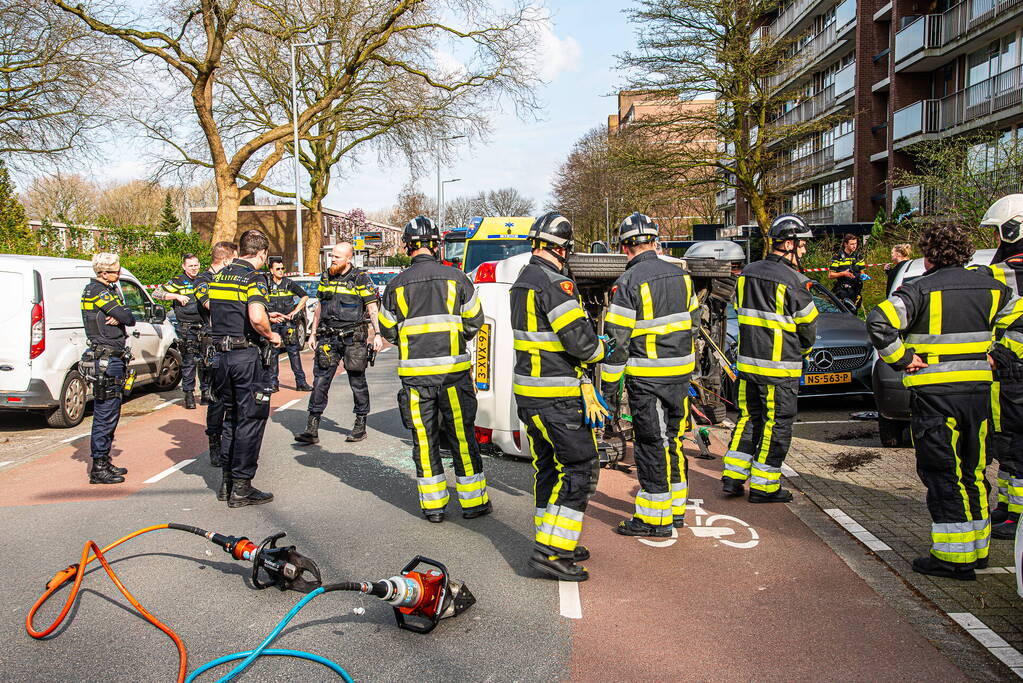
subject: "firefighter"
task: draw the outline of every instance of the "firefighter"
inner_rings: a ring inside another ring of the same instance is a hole
[[[370,399],[366,375],[368,363],[368,340],[376,352],[382,349],[383,341],[379,334],[377,294],[375,286],[367,273],[353,265],[354,250],[351,243],[341,241],[331,249],[331,266],[320,277],[317,294],[319,304],[315,310],[309,345],[315,350],[313,390],[309,400],[307,426],[304,432],[293,435],[298,443],[318,444],[318,429],[322,414],[327,405],[329,388],[339,366],[343,363],[353,393],[355,420],[346,442],[357,442],[366,438],[367,415],[370,409]]]
[[[834,280],[833,292],[838,298],[848,300],[857,310],[860,305],[864,271],[866,267],[865,259],[859,249],[859,238],[855,235],[850,233],[844,235],[841,250],[835,255],[830,264],[827,278]]]
[[[237,254],[237,244],[221,240],[212,247],[210,268],[196,277],[195,296],[198,304],[197,308],[204,321],[204,328],[200,336],[200,344],[202,356],[200,362],[203,366],[208,377],[212,378],[213,371],[219,364],[219,352],[213,343],[210,325],[209,302],[209,285],[217,274],[233,260]],[[219,501],[227,501],[229,495],[230,473],[223,458],[221,445],[224,415],[223,404],[213,391],[209,391],[205,432],[208,437],[210,463],[214,467],[222,470],[222,476],[217,495]]]
[[[1008,328],[991,350],[996,366],[992,388],[993,457],[1000,463],[997,476],[998,506],[991,513],[991,537],[1004,540],[1014,539],[1023,505],[1023,323],[1016,321],[1006,321]],[[1023,194],[1014,194],[1002,198],[989,207],[980,225],[997,229],[1000,242],[991,266],[978,268],[1008,286],[1017,297],[1023,290]]]
[[[182,272],[154,291],[154,299],[171,300],[175,319],[175,328],[180,344],[182,378],[181,382],[184,398],[184,408],[189,409],[196,409],[196,403],[194,393],[196,382],[196,367],[201,352],[199,338],[204,322],[198,310],[194,295],[197,276],[201,267],[199,257],[189,253],[182,256]],[[201,403],[208,404],[208,388],[205,384],[205,377],[200,375]]]
[[[809,290],[812,282],[800,272],[799,260],[806,252],[806,241],[813,234],[800,216],[785,213],[773,220],[767,236],[772,245],[772,252],[765,259],[746,265],[738,279],[736,294],[737,317],[739,326],[737,360],[739,417],[724,459],[723,490],[726,496],[742,496],[745,480],[750,479],[749,501],[754,504],[792,501],[792,493],[780,486],[781,469],[791,441],[792,426],[797,410],[798,387],[804,363],[815,342],[817,310]]]
[[[600,426],[609,412],[593,389],[588,367],[604,358],[609,346],[599,338],[583,307],[575,282],[562,272],[573,245],[572,223],[554,211],[538,218],[529,229],[532,257],[511,288],[511,305],[515,355],[514,388],[520,421],[525,425],[535,472],[535,543],[529,565],[554,578],[570,581],[584,581],[589,577],[586,569],[577,563],[590,557],[587,548],[578,544],[584,512],[600,471],[594,426]]]
[[[110,456],[113,436],[119,421],[123,391],[130,376],[129,364],[132,357],[126,343],[127,336],[126,327],[135,325],[134,316],[124,304],[117,283],[121,272],[118,255],[110,253],[98,253],[92,257],[92,266],[96,277],[85,286],[82,294],[80,308],[89,347],[81,359],[84,375],[92,381],[94,398],[90,445],[92,462],[89,478],[90,484],[115,484],[123,482],[128,469],[113,466]]]
[[[274,495],[254,488],[251,483],[256,471],[263,434],[270,409],[270,394],[267,379],[267,368],[260,353],[270,345],[277,348],[282,344],[279,335],[271,329],[267,308],[268,304],[266,282],[259,270],[266,261],[269,241],[260,230],[250,229],[243,233],[239,242],[240,256],[215,275],[208,288],[212,341],[219,352],[213,375],[213,389],[223,406],[224,415],[222,443],[222,456],[229,479],[225,484],[229,491],[228,506],[232,508],[270,503]]]
[[[304,392],[312,391],[312,387],[307,384],[306,378],[301,362],[301,350],[297,343],[297,324],[304,324],[301,319],[294,321],[295,316],[304,311],[308,300],[308,295],[298,284],[284,276],[283,259],[279,256],[270,258],[269,267],[270,275],[268,279],[269,307],[272,329],[281,336],[296,381],[296,390]],[[271,386],[274,391],[279,390],[279,357],[274,357],[271,361]]]
[[[923,232],[919,244],[925,260],[925,275],[906,283],[867,315],[867,331],[882,360],[898,371],[905,372],[903,383],[910,390],[911,424],[918,473],[927,490],[927,504],[932,520],[932,547],[929,555],[914,560],[911,567],[919,573],[965,580],[975,580],[974,568],[986,566],[989,548],[988,484],[984,473],[990,457],[992,368],[990,355],[994,331],[1019,305],[1010,288],[985,274],[963,268],[974,252],[968,232],[953,225],[940,225]]]
[[[615,350],[602,365],[602,388],[606,399],[616,399],[620,379],[624,376],[634,430],[635,463],[641,488],[637,494],[633,518],[618,523],[616,530],[621,535],[669,537],[673,527],[683,527],[687,495],[687,465],[682,446],[688,426],[688,397],[690,376],[695,367],[692,315],[699,307],[688,272],[659,258],[656,249],[658,226],[646,215],[635,212],[620,224],[619,242],[630,259],[625,272],[615,283],[609,309],[605,319],[605,331],[614,341]]]
[[[430,219],[419,215],[404,227],[403,242],[412,264],[389,282],[383,296],[379,319],[384,337],[400,349],[398,372],[403,386],[399,394],[399,405],[404,425],[412,431],[419,500],[423,514],[430,522],[439,523],[444,520],[449,495],[439,448],[442,433],[452,447],[458,499],[465,519],[488,515],[492,510],[474,429],[477,406],[467,343],[476,336],[483,323],[484,316],[472,284],[462,271],[439,263],[435,252],[441,242],[440,232]]]

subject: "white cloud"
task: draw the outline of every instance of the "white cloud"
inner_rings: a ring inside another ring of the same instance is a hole
[[[582,49],[578,41],[572,36],[559,37],[555,32],[553,19],[548,9],[533,6],[529,11],[534,22],[534,39],[536,47],[533,63],[537,73],[544,81],[553,82],[561,73],[579,71],[582,61]]]

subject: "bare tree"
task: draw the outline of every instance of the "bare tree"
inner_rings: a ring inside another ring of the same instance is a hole
[[[510,187],[481,192],[474,198],[475,207],[479,213],[475,215],[488,216],[528,216],[532,215],[535,205],[534,201],[520,194],[517,189]]]
[[[161,220],[165,199],[171,195],[164,188],[157,184],[142,180],[133,180],[128,182],[112,183],[103,188],[97,197],[95,210],[97,223],[119,226],[141,226],[156,227]]]
[[[28,217],[35,219],[48,219],[59,222],[80,224],[93,222],[96,216],[97,186],[80,175],[57,174],[38,176],[31,181],[24,193],[23,201]]]
[[[467,227],[470,221],[473,217],[487,215],[481,208],[477,198],[473,196],[459,196],[448,200],[446,198],[444,207],[446,216],[446,220],[449,225]]]
[[[436,202],[428,197],[415,186],[414,182],[410,181],[403,186],[389,215],[389,224],[397,226],[402,226],[413,218],[420,215],[431,217],[436,214]]]

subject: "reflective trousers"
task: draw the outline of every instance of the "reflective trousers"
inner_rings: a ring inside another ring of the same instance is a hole
[[[992,441],[992,454],[999,464],[997,478],[998,504],[1012,513],[1023,513],[1023,384],[1010,384],[994,382],[992,386],[992,395],[993,427],[995,431]]]
[[[288,329],[294,329],[294,324],[290,321],[271,324],[272,330],[280,335],[284,343],[283,348],[287,353],[297,386],[307,383],[300,356],[301,350],[293,340],[294,336],[288,334]],[[270,380],[271,386],[279,387],[279,354],[274,354],[271,359]]]
[[[91,429],[90,449],[92,458],[106,457],[110,454],[114,434],[119,422],[121,410],[123,393],[118,390],[113,397],[106,399],[94,399],[93,406],[93,421]],[[119,381],[125,377],[125,368],[123,360],[113,357],[108,360],[108,364],[105,372],[107,376]]]
[[[213,387],[222,405],[223,415],[222,450],[225,461],[224,465],[235,479],[252,479],[257,469],[263,433],[270,411],[269,395],[266,391],[265,372],[260,360],[258,347],[220,352],[214,361]]]
[[[984,472],[990,461],[991,413],[990,395],[982,393],[933,394],[910,390],[911,426],[916,455],[918,475],[927,489],[926,501],[932,520],[932,555],[941,560],[972,567],[976,560],[988,557],[990,526],[988,510],[989,485]]]
[[[196,383],[197,365],[200,361],[197,350],[199,349],[199,334],[197,330],[178,324],[175,328],[178,337],[181,342],[181,369],[182,373],[181,386],[184,393],[194,393]],[[207,389],[206,378],[200,374],[200,388],[203,392]]]
[[[797,412],[798,380],[794,379],[775,384],[758,381],[743,373],[739,373],[738,400],[739,418],[732,435],[728,450],[723,460],[724,464],[723,477],[743,481],[750,479],[750,488],[765,493],[772,493],[780,488],[781,468],[791,443],[792,425]]]
[[[538,408],[518,408],[518,417],[525,427],[534,466],[535,532],[535,547],[545,554],[571,558],[580,538],[584,513],[589,499],[595,491],[599,472],[599,459],[594,431],[583,423],[581,398],[550,400],[549,406]]]
[[[316,416],[322,415],[328,403],[328,394],[332,382],[343,357],[343,352],[333,356],[333,361],[326,368],[322,367],[319,362],[314,362],[313,369],[313,389],[311,393],[308,408],[309,415]],[[370,399],[367,380],[365,371],[361,372],[355,372],[347,371],[348,381],[353,393],[354,403],[353,411],[356,415],[365,416],[369,414],[370,408]]]
[[[457,496],[462,510],[469,510],[489,503],[487,485],[474,428],[477,408],[477,403],[471,379],[465,372],[456,383],[444,386],[419,387],[404,385],[400,402],[406,419],[412,426],[413,454],[417,475],[417,484],[420,506],[425,513],[443,510],[449,501],[449,492],[440,453],[441,434],[445,436],[452,449]]]
[[[687,463],[683,450],[683,437],[688,428],[688,382],[673,384],[645,382],[626,377],[626,384],[634,431],[634,456],[640,488],[635,501],[635,519],[654,526],[666,526],[672,524],[674,518],[684,519],[688,491],[687,476]]]

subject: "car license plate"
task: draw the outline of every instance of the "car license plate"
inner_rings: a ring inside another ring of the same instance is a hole
[[[490,390],[490,362],[489,358],[490,348],[490,324],[483,324],[476,338],[476,352],[475,381],[477,390]]]
[[[817,373],[804,375],[803,382],[806,385],[837,384],[852,382],[852,377],[851,372],[840,372],[838,373]]]

